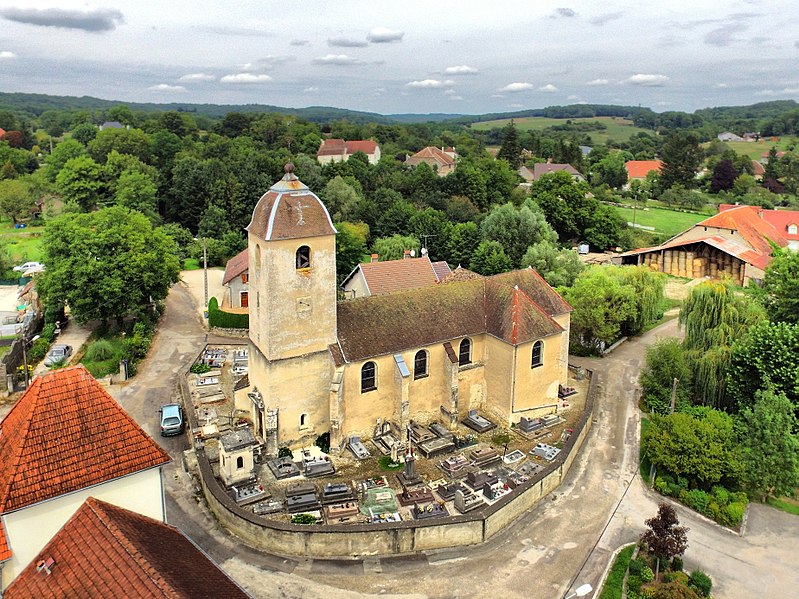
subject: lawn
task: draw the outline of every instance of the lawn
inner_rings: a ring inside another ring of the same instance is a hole
[[[613,564],[603,585],[601,593],[599,599],[621,599],[622,595],[624,578],[630,563],[635,547],[635,543],[624,548],[617,556]]]
[[[640,132],[654,133],[645,129],[636,127],[627,119],[612,117],[603,117],[560,119],[544,117],[526,117],[512,119],[517,128],[520,131],[542,130],[549,127],[566,124],[567,119],[573,123],[584,122],[600,122],[606,126],[606,130],[585,132],[591,136],[594,144],[605,144],[610,140],[618,142],[627,141],[633,135]],[[486,121],[472,124],[471,127],[476,130],[487,130],[501,128],[508,124],[511,119],[500,119],[498,120]]]
[[[3,221],[0,225],[0,238],[5,244],[12,261],[16,264],[28,261],[40,261],[42,257],[41,240],[41,234],[45,226],[27,227],[23,229],[14,229],[10,221]]]
[[[738,154],[745,155],[755,160],[761,160],[762,155],[768,152],[772,146],[776,146],[778,151],[785,151],[791,146],[796,146],[799,142],[796,137],[783,136],[774,141],[770,138],[756,142],[726,142],[724,143]]]
[[[616,210],[628,222],[633,222],[644,227],[654,227],[654,233],[664,234],[670,237],[684,231],[699,222],[706,219],[706,215],[682,212],[658,208],[636,209],[615,206]]]
[[[790,514],[799,515],[799,500],[792,498],[783,497],[779,498],[767,498],[767,504],[775,508]]]
[[[187,258],[183,260],[183,265],[182,270],[198,270],[200,267],[199,260],[192,258]]]
[[[101,336],[93,334],[87,342],[83,349],[84,353],[79,362],[84,365],[95,378],[99,378],[119,372],[119,363],[124,353],[123,342],[123,338],[118,332],[114,331]],[[93,356],[92,346],[99,341],[106,341],[110,346],[110,352],[108,356],[103,359]]]

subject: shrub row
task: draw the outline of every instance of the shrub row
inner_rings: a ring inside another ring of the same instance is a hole
[[[655,490],[664,495],[674,497],[687,506],[722,525],[735,527],[739,526],[743,518],[748,500],[746,494],[741,492],[732,492],[721,486],[713,486],[711,493],[698,489],[689,489],[687,480],[683,477],[677,477],[676,481],[669,474],[657,477],[654,486]]]
[[[242,329],[249,329],[249,314],[236,314],[223,311],[218,306],[218,302],[216,298],[212,296],[208,306],[208,318],[209,326],[221,328]]]

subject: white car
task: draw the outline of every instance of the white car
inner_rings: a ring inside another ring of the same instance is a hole
[[[34,271],[41,271],[45,269],[44,265],[39,262],[27,262],[23,264],[13,267],[13,271],[19,272]]]

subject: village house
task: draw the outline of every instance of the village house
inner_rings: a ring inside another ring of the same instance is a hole
[[[453,147],[443,148],[428,146],[411,156],[406,157],[405,164],[414,167],[420,164],[425,163],[436,171],[439,176],[446,176],[455,170],[458,155]]]
[[[175,528],[157,520],[94,498],[90,496],[4,592],[5,599],[60,599],[66,597],[130,597],[159,599],[166,597],[213,597],[217,599],[245,599],[249,596],[192,542]]]
[[[29,564],[45,545],[90,496],[161,521],[165,520],[162,468],[171,459],[115,401],[84,367],[79,365],[46,373],[36,378],[0,424],[0,569],[3,590]]]
[[[718,277],[727,276],[738,285],[747,285],[751,280],[760,281],[771,259],[771,243],[795,250],[799,249],[799,211],[765,210],[757,206],[742,206],[721,204],[719,208],[719,213],[700,222],[657,247],[637,249],[621,255],[622,264],[647,264],[655,270],[690,278]]]
[[[518,173],[526,182],[530,183],[539,180],[543,175],[563,171],[568,173],[574,181],[583,181],[585,180],[581,173],[570,164],[548,163],[535,163],[532,171],[524,165],[519,168]]]
[[[644,181],[648,174],[653,171],[659,174],[662,170],[663,163],[659,160],[633,160],[625,162],[625,167],[628,174],[628,182],[635,180]]]
[[[334,138],[323,140],[317,154],[317,159],[319,163],[323,165],[332,162],[342,161],[347,161],[349,157],[359,151],[365,153],[370,164],[375,165],[379,162],[381,156],[380,149],[376,142],[369,140],[346,141],[342,139]]]
[[[377,254],[373,254],[369,263],[359,264],[344,280],[341,285],[345,298],[350,299],[357,297],[364,297],[435,285],[452,272],[449,266],[445,261],[432,262],[426,254],[420,258],[413,258],[408,252],[403,260],[379,261]]]
[[[285,446],[295,448],[312,442],[320,434],[329,432],[332,451],[339,450],[350,436],[372,437],[377,423],[391,423],[400,431],[413,419],[424,422],[442,419],[451,427],[476,409],[505,426],[557,411],[559,386],[567,383],[568,341],[571,308],[532,268],[486,277],[460,269],[436,282],[413,288],[337,301],[335,253],[336,230],[324,204],[293,173],[293,165],[286,165],[286,175],[259,200],[248,227],[250,278],[249,386],[236,393],[236,407],[250,412],[256,436],[266,441],[267,454]]]
[[[235,308],[233,309],[248,308],[249,304],[249,293],[248,250],[245,249],[227,262],[223,277],[222,283],[225,288],[225,292],[222,307]]]

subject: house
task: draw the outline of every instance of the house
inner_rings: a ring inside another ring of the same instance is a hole
[[[533,181],[538,181],[543,175],[563,171],[568,173],[574,181],[583,181],[585,180],[581,173],[570,164],[548,163],[536,163],[533,167]]]
[[[331,162],[342,161],[346,161],[353,154],[357,152],[363,152],[367,156],[369,163],[374,165],[378,163],[381,156],[380,149],[375,141],[369,140],[346,141],[342,139],[333,138],[323,140],[317,154],[317,159],[320,164],[327,164]]]
[[[167,597],[182,598],[246,599],[250,596],[231,579],[204,553],[177,529],[160,521],[97,499],[89,497],[44,547],[6,590],[4,599],[59,599],[65,597],[130,597],[158,599]]]
[[[171,459],[118,404],[81,364],[38,376],[0,423],[0,573],[3,589],[25,568],[89,496],[120,506],[161,521],[165,519],[161,468]]]
[[[350,436],[373,437],[377,423],[402,435],[411,418],[422,423],[442,419],[451,427],[475,409],[507,427],[524,417],[536,417],[558,411],[558,386],[567,382],[568,346],[571,308],[532,268],[485,277],[459,269],[437,282],[418,287],[337,302],[335,242],[337,233],[324,203],[296,178],[289,163],[285,176],[258,201],[247,229],[250,258],[250,293],[255,295],[250,314],[248,387],[235,394],[236,408],[248,411],[257,437],[266,441],[266,454],[275,455],[279,447],[299,448],[327,432],[334,452],[342,448]]]
[[[799,212],[777,211],[766,211],[756,206],[741,206],[721,205],[719,213],[700,222],[657,247],[637,249],[621,255],[622,264],[647,264],[655,270],[690,278],[718,277],[727,276],[737,284],[742,285],[761,280],[771,258],[771,243],[784,247],[792,247],[788,236],[792,230],[796,241],[793,247],[799,247]],[[780,213],[775,215],[765,213]]]
[[[728,131],[717,134],[717,140],[724,142],[743,142],[744,138],[738,135]]]
[[[245,249],[227,262],[223,276],[222,284],[226,288],[222,307],[239,308],[248,308],[249,304],[249,287],[248,283],[249,257],[248,251]]]
[[[645,180],[648,174],[653,171],[659,173],[662,171],[662,161],[658,160],[634,160],[625,162],[625,166],[628,173],[628,181],[637,180]]]
[[[108,129],[123,129],[126,127],[117,121],[106,121],[99,126],[99,130],[102,131]]]
[[[524,181],[527,187],[534,181],[534,176],[533,172],[527,166],[523,165],[517,170],[517,174],[524,179]]]
[[[453,147],[444,148],[440,148],[428,146],[413,155],[406,158],[405,163],[406,165],[415,167],[423,163],[427,164],[437,172],[439,176],[446,176],[455,170],[458,156]]]
[[[763,165],[759,162],[755,160],[751,160],[752,172],[754,178],[758,181],[762,180],[765,173],[765,169]]]
[[[402,260],[378,261],[378,255],[373,253],[371,262],[359,264],[344,280],[341,286],[347,299],[377,295],[435,285],[452,272],[445,261],[432,262],[426,254],[420,258],[413,258],[409,256]]]
[[[769,160],[770,153],[771,152],[767,151],[761,154],[761,158],[760,162],[764,164],[767,164]],[[777,151],[776,154],[776,158],[782,158],[787,153],[784,151]]]

